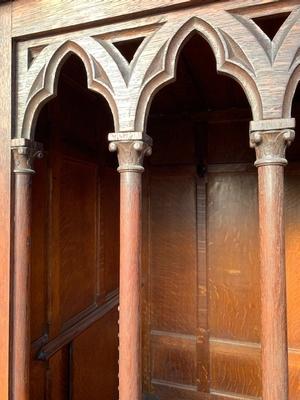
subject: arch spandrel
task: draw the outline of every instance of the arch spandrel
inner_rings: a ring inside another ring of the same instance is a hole
[[[300,60],[299,54],[300,34],[300,7],[295,7],[288,17],[284,22],[272,40],[249,18],[244,16],[238,16],[238,18],[247,28],[256,41],[256,48],[262,46],[269,62],[256,65],[255,70],[256,77],[255,79],[262,101],[262,115],[261,119],[274,119],[289,118],[291,115],[291,102],[297,83],[295,85],[294,71],[299,64]]]

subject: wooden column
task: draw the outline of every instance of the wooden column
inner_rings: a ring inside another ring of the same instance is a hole
[[[142,167],[144,155],[151,155],[151,148],[148,143],[141,141],[118,141],[110,143],[110,151],[118,151],[120,179],[120,295],[119,318],[119,400],[141,400],[142,396],[141,375],[141,314],[140,287],[141,283],[140,279],[141,273],[141,207],[142,173],[145,168]]]
[[[284,227],[284,167],[287,163],[285,156],[285,150],[294,138],[294,131],[290,129],[276,129],[270,130],[253,131],[250,135],[250,145],[256,149],[257,160],[255,164],[258,168],[259,229],[260,241],[260,273],[261,295],[261,322],[262,372],[263,400],[288,400],[288,357],[287,334],[286,303],[286,292]]]
[[[30,321],[29,317],[30,299],[30,284],[31,238],[31,181],[33,172],[32,165],[33,160],[36,156],[41,157],[41,147],[38,143],[24,139],[14,139],[12,142],[15,180],[14,178],[14,224],[13,279],[13,309],[12,340],[12,362],[11,366],[12,400],[29,400],[29,371],[30,349]]]

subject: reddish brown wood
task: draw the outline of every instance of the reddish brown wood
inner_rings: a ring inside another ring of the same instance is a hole
[[[0,375],[0,396],[1,400],[8,400],[9,394],[9,361],[10,321],[10,262],[11,218],[10,212],[11,202],[10,190],[11,186],[11,162],[10,153],[11,123],[12,119],[11,112],[11,106],[12,102],[10,100],[12,92],[11,81],[11,65],[12,51],[11,28],[11,3],[1,5],[0,14],[0,51],[1,55],[0,72],[1,77],[0,84],[0,91],[1,95],[0,104],[0,205],[0,268],[1,272],[0,285]]]
[[[13,285],[14,289],[13,308],[14,323],[13,324],[13,341],[12,364],[12,398],[15,400],[25,400],[29,399],[29,368],[30,346],[30,341],[29,300],[30,290],[29,286],[30,270],[30,260],[31,234],[30,230],[31,210],[31,175],[28,173],[17,173],[15,176],[15,196],[14,215],[15,219],[14,236],[14,264]]]
[[[259,213],[260,229],[261,301],[261,324],[262,368],[263,400],[288,400],[288,368],[286,306],[285,250],[284,245],[284,220],[283,216],[284,206],[284,167],[281,165],[263,165],[258,168],[259,184]]]
[[[128,140],[126,141],[118,141],[110,143],[109,150],[118,152],[120,179],[120,295],[119,300],[120,304],[119,315],[119,400],[140,400],[142,395],[141,364],[141,266],[141,207],[142,185],[141,175],[144,170],[143,165],[143,156],[151,154],[151,148],[148,143],[138,140]]]
[[[140,328],[141,324],[140,305],[140,260],[141,238],[141,173],[128,171],[121,173],[120,190],[120,303],[119,326],[119,400],[141,399],[141,347]]]
[[[38,356],[39,360],[47,360],[51,357],[65,346],[73,341],[76,337],[80,336],[83,332],[87,330],[97,321],[102,318],[119,304],[119,295],[118,291],[114,291],[107,296],[105,302],[94,310],[89,314],[85,316],[73,325],[64,331],[55,338],[50,341],[43,346],[40,350]]]

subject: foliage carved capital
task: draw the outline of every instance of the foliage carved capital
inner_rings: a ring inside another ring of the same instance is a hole
[[[120,173],[125,172],[137,172],[142,173],[144,170],[143,164],[144,156],[149,156],[152,154],[152,150],[151,143],[144,141],[114,141],[109,144],[109,150],[112,152],[117,152],[119,164],[118,170]]]
[[[42,158],[43,156],[42,148],[42,144],[34,141],[22,138],[22,139],[12,139],[13,163],[13,172],[15,173],[30,174],[34,174],[35,172],[33,168],[33,163],[35,158]]]
[[[287,161],[285,157],[285,152],[287,147],[291,144],[295,137],[295,131],[292,129],[280,129],[276,130],[256,131],[250,133],[250,147],[255,148],[257,158],[255,164],[257,167],[265,165],[286,165]]]

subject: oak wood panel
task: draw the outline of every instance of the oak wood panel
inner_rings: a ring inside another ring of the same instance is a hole
[[[70,392],[69,381],[69,356],[67,348],[63,348],[52,357],[49,362],[49,369],[47,375],[47,393],[43,395],[50,400],[67,400]]]
[[[237,393],[235,394],[250,396],[259,397],[261,392],[260,361],[260,350],[259,346],[254,346],[236,343],[232,345],[229,343],[222,343],[222,341],[215,340],[210,342],[210,352],[211,364],[210,371],[211,389],[212,391],[216,390],[220,392]]]
[[[100,221],[102,234],[100,246],[103,246],[100,262],[102,261],[104,270],[103,279],[104,286],[102,290],[106,293],[109,293],[119,287],[119,243],[120,245],[119,224],[120,204],[119,195],[120,191],[119,176],[115,168],[103,167],[100,172],[100,191],[101,201]]]
[[[195,350],[196,344],[196,336],[187,337],[187,335],[177,335],[173,334],[159,333],[152,331],[151,339],[152,361],[152,382],[158,380],[176,384],[189,385],[196,385],[197,375],[197,366]]]
[[[215,337],[240,340],[258,342],[260,333],[260,320],[258,272],[258,247],[257,204],[256,200],[257,192],[257,178],[255,174],[239,173],[220,173],[218,174],[209,174],[208,183],[208,257],[210,301],[209,306],[209,323],[211,335]]]
[[[11,159],[10,150],[11,128],[11,61],[12,57],[11,26],[11,4],[6,4],[0,6],[0,52],[1,56],[0,69],[0,94],[0,149],[0,194],[0,264],[1,268],[0,291],[0,328],[1,332],[0,339],[0,398],[4,400],[8,400],[9,392],[9,325],[10,313],[9,308],[10,298],[10,243],[11,235],[10,231],[11,217],[9,212],[10,208],[11,174]]]
[[[245,118],[244,121],[233,120],[227,121],[218,120],[214,121],[208,121],[207,132],[211,138],[208,140],[207,151],[207,159],[209,164],[215,164],[219,163],[224,164],[228,164],[233,162],[238,163],[253,163],[255,158],[253,150],[249,147],[248,143],[249,139],[247,133],[249,126],[249,118]],[[235,95],[240,100],[241,96]],[[242,131],[245,134],[241,134]]]
[[[59,230],[60,244],[59,242],[60,274],[60,305],[61,323],[63,324],[80,312],[92,305],[96,301],[95,296],[97,288],[96,255],[96,239],[97,185],[97,168],[96,164],[81,162],[78,160],[64,159],[61,166],[60,197],[60,211],[58,216],[60,223]],[[78,285],[80,285],[80,296],[77,296],[78,292]]]
[[[209,350],[209,327],[208,318],[209,308],[208,304],[209,300],[208,286],[207,255],[207,177],[202,177],[197,180],[196,214],[197,228],[197,262],[198,266],[197,277],[198,294],[197,292],[198,312],[197,355],[197,384],[199,392],[209,392],[210,383],[209,380],[210,373]]]
[[[296,399],[295,400],[299,398],[300,388],[300,354],[299,350],[290,351],[288,356],[289,358],[289,398],[292,400]]]
[[[195,182],[193,177],[185,176],[163,176],[151,177],[151,199],[150,204],[151,222],[151,269],[152,273],[151,284],[151,298],[152,308],[151,323],[152,329],[171,331],[190,334],[195,333],[197,325],[196,298],[197,283],[196,278],[197,271],[196,246],[195,201],[196,197]]]
[[[39,361],[34,361],[33,358],[35,358],[35,354],[32,354],[32,358],[30,366],[30,395],[32,399],[40,399],[44,400],[45,399],[45,395],[47,392],[47,364],[43,363]]]
[[[149,395],[149,397],[146,397],[146,400],[167,400],[171,399],[190,400],[252,400],[258,400],[259,398],[251,396],[239,395],[232,393],[227,393],[215,391],[211,391],[211,394],[205,393],[200,393],[195,390],[195,388],[183,388],[179,386],[175,387],[157,382],[153,386],[158,397]]]
[[[48,157],[45,153],[44,158],[36,160],[35,165],[35,169],[36,173],[33,177],[32,192],[32,206],[33,210],[32,217],[32,246],[31,269],[31,297],[30,305],[32,317],[31,320],[30,333],[32,342],[44,335],[47,331],[47,325],[48,321],[47,314],[48,286],[48,251],[47,247],[48,235],[49,201],[49,172]]]
[[[73,349],[73,369],[72,373],[73,381],[72,386],[73,400],[99,400],[99,398],[117,400],[118,398],[118,310],[114,309],[93,325],[81,335],[74,340]]]
[[[300,273],[299,267],[300,259],[300,196],[299,175],[292,175],[286,172],[285,187],[286,205],[285,209],[286,225],[286,259],[287,281],[287,299],[288,321],[288,331],[289,345],[290,347],[300,349],[300,319],[299,315],[300,301],[299,289]]]
[[[32,399],[44,399],[47,385],[47,364],[36,361],[36,354],[40,344],[40,338],[46,339],[47,335],[48,327],[47,303],[48,299],[48,262],[47,255],[48,227],[49,199],[49,172],[48,157],[45,153],[44,158],[36,160],[35,165],[35,169],[36,173],[33,177],[32,190],[32,242],[31,275],[30,284],[31,290],[30,309],[31,313],[30,324],[30,334],[32,344],[38,342],[37,348],[32,346],[31,350],[30,371],[30,395]]]
[[[150,309],[146,310],[145,317],[151,319],[144,327],[149,329],[149,344],[145,347],[149,353],[145,362],[151,363],[147,368],[151,378],[151,384],[147,384],[148,391],[155,387],[155,393],[160,396],[156,389],[163,387],[163,391],[171,396],[174,389],[180,388],[183,398],[189,398],[190,391],[197,391],[198,385],[202,390],[207,390],[208,368],[207,350],[208,344],[204,339],[207,326],[206,294],[205,225],[205,184],[204,180],[200,183],[196,173],[196,168],[192,166],[180,166],[160,167],[156,166],[151,168],[148,177],[149,186],[146,192],[148,209],[145,215],[147,230],[144,239],[148,241],[146,248],[150,259],[144,261],[149,264],[148,290],[147,295],[150,302]],[[206,372],[198,375],[199,371]]]

